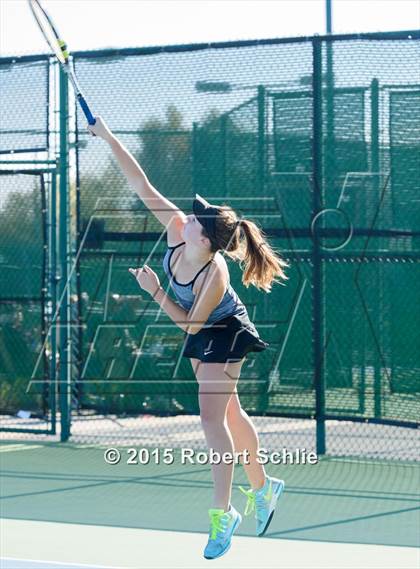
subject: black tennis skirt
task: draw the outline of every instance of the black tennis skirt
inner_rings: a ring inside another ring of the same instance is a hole
[[[203,328],[195,335],[187,334],[182,353],[183,357],[194,358],[207,363],[219,363],[234,362],[242,360],[249,352],[260,352],[266,349],[270,345],[261,339],[255,327],[249,318],[247,311],[245,310],[237,314],[225,318]]]

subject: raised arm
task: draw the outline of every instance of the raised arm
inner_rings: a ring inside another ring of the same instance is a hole
[[[157,191],[150,182],[141,167],[132,155],[124,146],[118,138],[114,136],[101,117],[96,117],[96,121],[95,125],[90,125],[88,128],[93,134],[105,140],[109,145],[122,171],[131,185],[145,205],[168,230],[168,239],[173,242],[179,242],[181,239],[181,231],[183,226],[186,222],[186,216],[178,207]]]

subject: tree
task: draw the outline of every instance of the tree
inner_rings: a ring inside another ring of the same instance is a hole
[[[167,109],[165,121],[154,118],[148,119],[142,126],[139,134],[141,142],[141,150],[136,156],[151,182],[160,192],[169,197],[184,197],[192,195],[191,132],[183,128],[182,114],[175,106],[171,105]]]

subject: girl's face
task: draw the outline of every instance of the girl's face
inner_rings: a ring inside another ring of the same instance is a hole
[[[187,221],[183,228],[183,238],[186,243],[190,243],[204,248],[209,240],[203,236],[202,232],[203,228],[199,221],[197,219],[194,214],[192,214],[187,216]]]

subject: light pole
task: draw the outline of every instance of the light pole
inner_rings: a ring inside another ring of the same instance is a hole
[[[332,31],[332,0],[326,0],[326,33],[331,35]]]

